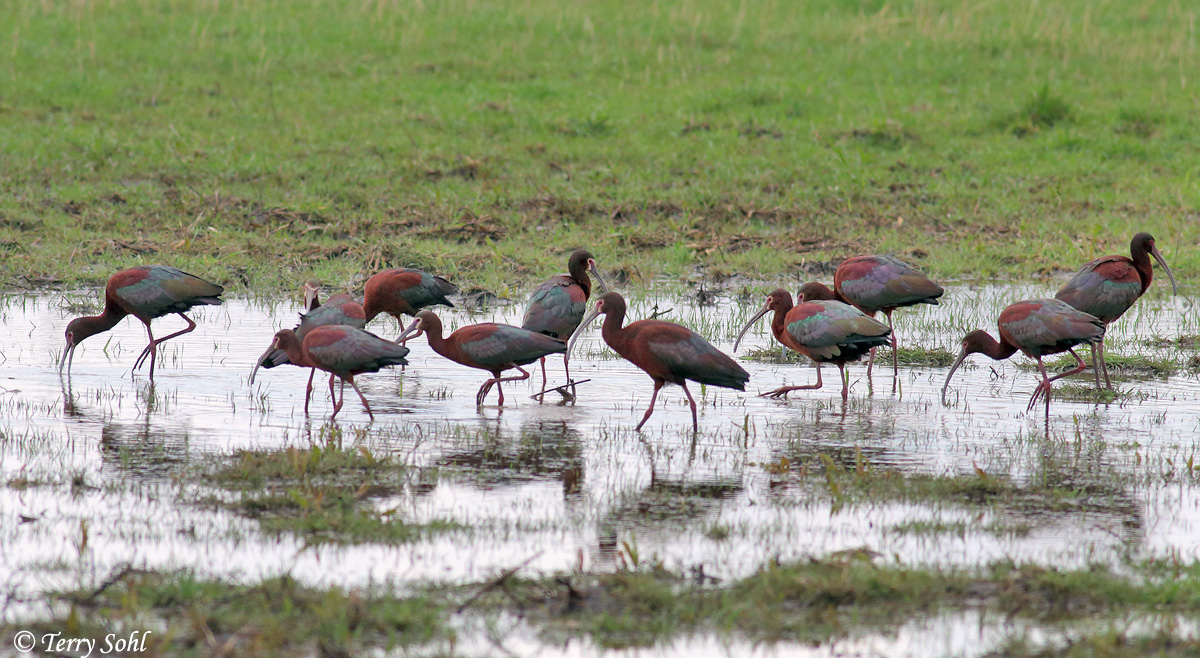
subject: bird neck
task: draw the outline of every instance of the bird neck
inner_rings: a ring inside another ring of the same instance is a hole
[[[427,321],[423,330],[426,335],[428,343],[435,352],[444,357],[453,360],[458,360],[450,354],[457,351],[443,335],[443,328],[440,321],[433,322]]]
[[[980,331],[973,343],[969,351],[982,354],[994,360],[1003,360],[1009,358],[1018,351],[1017,346],[1009,342],[1003,338],[998,342],[987,333]]]
[[[365,322],[367,323],[371,322],[374,318],[380,314],[381,309],[376,306],[375,301],[369,294],[364,299],[362,304],[364,312]]]
[[[1150,286],[1153,280],[1153,269],[1148,250],[1142,244],[1135,244],[1131,254],[1133,266],[1138,273],[1141,281],[1141,293],[1144,293]]]
[[[583,289],[585,299],[589,299],[592,288],[592,283],[587,272],[587,267],[585,263],[573,262],[569,268],[569,277]]]
[[[287,353],[289,361],[293,364],[302,367],[312,367],[303,350],[301,340],[294,330],[282,333],[278,338],[278,348]]]
[[[605,317],[602,326],[602,337],[606,343],[615,348],[617,344],[623,343],[624,339],[623,325],[625,317],[625,308],[613,308],[605,312]]]
[[[73,331],[73,339],[76,344],[91,336],[111,330],[129,313],[110,300],[106,302],[105,310],[99,315],[82,317],[75,321],[75,327]]]

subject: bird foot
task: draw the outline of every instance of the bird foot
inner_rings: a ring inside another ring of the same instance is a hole
[[[761,397],[775,399],[786,399],[789,392],[797,390],[813,390],[820,387],[816,386],[784,386],[769,392],[763,393],[757,397]]]
[[[152,354],[157,345],[153,343],[143,350],[133,365],[132,371],[137,371]]]
[[[1034,407],[1044,396],[1046,401],[1048,402],[1050,397],[1051,385],[1047,382],[1041,382],[1035,389],[1027,406],[1027,412],[1032,411]]]
[[[565,401],[570,401],[574,400],[576,396],[567,389],[572,389],[580,384],[586,383],[591,381],[591,379],[583,380],[572,380],[560,386],[547,388],[535,394],[530,397],[540,402],[544,400],[544,395],[551,392],[557,392],[563,397]]]

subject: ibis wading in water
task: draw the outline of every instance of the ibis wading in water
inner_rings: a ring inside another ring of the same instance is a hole
[[[344,404],[344,386],[348,381],[359,396],[369,416],[373,419],[373,414],[365,397],[353,379],[357,374],[377,372],[386,367],[405,364],[409,349],[356,327],[345,325],[326,325],[311,328],[301,341],[296,330],[286,329],[277,332],[270,346],[260,358],[256,367],[272,367],[286,363],[323,370],[341,379],[340,396],[335,395],[333,376],[329,381],[330,394],[334,401],[333,419]]]
[[[320,304],[319,295],[320,284],[313,279],[304,285],[305,299],[305,306],[311,310],[300,315],[301,323],[293,330],[300,345],[308,333],[317,327],[333,325],[347,325],[361,330],[365,327],[365,314],[362,306],[348,294],[334,294],[324,304]],[[254,383],[259,366],[269,363],[268,368],[292,362],[284,354],[265,359],[260,359],[250,377],[250,384]],[[312,367],[306,389],[304,412],[308,414],[311,395],[314,388],[313,382],[317,368]],[[334,376],[330,374],[330,385]]]
[[[1174,294],[1178,294],[1178,289],[1172,272],[1156,247],[1154,238],[1148,233],[1142,232],[1134,236],[1131,242],[1131,257],[1116,255],[1103,257],[1085,264],[1057,294],[1056,298],[1085,313],[1095,316],[1106,326],[1121,317],[1149,288],[1154,277],[1150,256],[1154,258],[1167,274],[1172,284]],[[1112,388],[1104,357],[1104,342],[1102,337],[1092,344],[1092,363],[1098,389],[1102,371],[1106,387]]]
[[[376,273],[365,282],[363,306],[367,323],[371,323],[381,312],[393,316],[403,327],[404,321],[402,315],[414,316],[423,308],[438,305],[450,307],[454,306],[446,297],[458,293],[458,288],[445,279],[419,270],[404,268],[395,268]]]
[[[594,258],[588,251],[580,249],[573,252],[568,261],[568,273],[554,276],[537,287],[531,295],[522,323],[522,328],[565,341],[575,332],[585,315],[587,303],[591,295],[592,285],[588,272],[595,276],[601,292],[607,292],[607,288],[597,269]],[[563,352],[565,375],[574,395],[574,385],[569,374],[569,352]],[[543,379],[543,389],[549,388],[544,357],[540,360]],[[544,394],[544,390],[536,396],[540,400]]]
[[[1085,365],[1073,348],[1084,343],[1094,344],[1101,340],[1105,332],[1104,323],[1095,316],[1085,313],[1058,299],[1035,299],[1017,302],[1005,308],[998,319],[1000,341],[998,342],[983,330],[976,330],[966,335],[962,341],[962,347],[947,376],[942,392],[943,405],[952,376],[967,356],[973,353],[983,354],[995,360],[1007,359],[1019,350],[1037,362],[1042,381],[1031,396],[1026,410],[1031,410],[1040,397],[1044,397],[1048,414],[1053,381],[1084,371]],[[1043,363],[1043,356],[1056,354],[1068,351],[1076,360],[1078,367],[1049,378]]]
[[[566,343],[555,338],[510,325],[494,323],[483,323],[461,327],[447,337],[443,337],[442,321],[431,311],[423,310],[416,313],[416,318],[405,330],[398,340],[403,343],[424,333],[431,348],[442,356],[463,365],[488,371],[494,376],[485,382],[477,392],[476,405],[482,405],[491,387],[495,385],[498,391],[499,406],[503,406],[504,399],[502,382],[526,380],[531,375],[521,367],[548,355],[567,351]],[[502,378],[501,372],[516,368],[521,376]]]
[[[137,370],[148,357],[150,366],[149,377],[153,381],[157,348],[162,343],[194,330],[197,324],[184,313],[199,305],[220,305],[223,288],[173,267],[161,265],[148,265],[126,269],[112,275],[106,284],[103,312],[98,316],[77,318],[70,322],[65,330],[66,346],[59,363],[59,373],[66,365],[68,377],[75,348],[88,337],[110,330],[127,315],[132,315],[144,324],[150,341],[134,363],[133,369]],[[170,314],[177,314],[187,322],[187,328],[158,339],[154,338],[151,328],[151,320]]]
[[[892,329],[891,338],[894,373],[898,366],[898,342],[893,326],[892,313],[898,308],[920,304],[937,305],[944,289],[914,267],[892,256],[876,255],[850,258],[843,262],[835,271],[833,291],[821,283],[811,282],[802,287],[800,294],[804,302],[834,300],[850,304],[868,316],[873,317],[882,310],[887,320],[887,326]],[[867,377],[871,375],[876,349],[871,348]]]
[[[817,382],[811,385],[799,386],[785,386],[763,394],[763,397],[785,397],[790,391],[820,389],[822,385],[820,365],[824,363],[835,363],[841,372],[843,401],[848,400],[848,380],[845,370],[846,363],[857,360],[874,348],[888,343],[889,327],[867,316],[852,306],[833,300],[806,302],[794,306],[791,294],[784,289],[777,289],[768,294],[763,307],[742,329],[735,343],[734,352],[751,326],[769,312],[774,311],[771,327],[772,333],[780,343],[812,359],[817,366]]]
[[[573,344],[585,328],[601,314],[605,314],[602,329],[602,337],[607,344],[622,357],[647,373],[655,384],[650,406],[635,429],[640,430],[652,414],[659,391],[665,384],[676,384],[682,387],[688,399],[691,410],[694,432],[698,431],[697,406],[686,384],[687,380],[743,391],[750,375],[731,358],[715,348],[702,337],[689,329],[671,322],[650,319],[637,321],[623,327],[627,307],[624,298],[616,292],[608,292],[598,298],[591,313],[582,322],[571,339]]]

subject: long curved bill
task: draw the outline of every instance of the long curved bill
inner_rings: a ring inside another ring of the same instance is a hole
[[[959,354],[953,364],[948,374],[943,387],[941,396],[943,405],[947,405],[946,398],[946,394],[948,390],[952,376],[964,361],[967,355],[965,348]]]
[[[609,290],[605,282],[601,276],[596,266],[592,263],[590,264],[588,269],[591,275],[595,277],[602,293],[607,293]]]
[[[274,350],[274,345],[269,348],[258,359],[249,379],[249,384],[253,385],[255,381],[256,375],[260,368],[266,361]]]
[[[1172,272],[1159,251],[1155,247],[1151,249],[1151,254],[1168,275],[1168,277],[1172,284],[1174,295],[1179,295],[1177,284]]]
[[[418,337],[421,333],[418,329],[420,322],[420,318],[413,320],[410,324],[395,341],[398,344],[403,344],[409,339]]]
[[[568,346],[566,354],[568,360],[579,337],[584,331],[600,314],[599,308],[594,308],[581,322],[573,333],[568,341]]]
[[[736,352],[741,341],[749,329],[762,317],[770,311],[769,305],[764,304],[764,305],[748,322],[739,334],[734,344],[733,351]]]
[[[62,374],[64,366],[66,366],[67,374],[69,377],[71,370],[71,365],[73,361],[73,356],[77,343],[68,343],[63,352],[60,358],[58,369],[59,374]]]

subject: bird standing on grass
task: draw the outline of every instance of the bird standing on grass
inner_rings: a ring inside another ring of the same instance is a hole
[[[652,414],[659,391],[665,384],[676,384],[682,387],[688,399],[691,410],[694,432],[698,432],[697,406],[686,384],[687,380],[743,391],[750,375],[731,358],[718,350],[698,334],[680,325],[665,321],[648,319],[633,322],[623,327],[627,307],[624,298],[616,292],[608,292],[598,298],[591,313],[582,321],[571,340],[572,346],[585,328],[601,314],[606,316],[602,326],[602,337],[609,346],[621,356],[648,374],[654,382],[654,389],[649,408],[635,429],[640,430]]]
[[[69,378],[75,348],[88,337],[110,330],[129,314],[144,323],[150,342],[134,363],[133,370],[137,370],[148,358],[150,366],[149,377],[153,381],[157,348],[162,343],[195,330],[197,324],[184,313],[199,305],[220,305],[223,288],[173,267],[162,265],[145,265],[118,271],[107,280],[104,311],[98,316],[76,318],[69,323],[65,332],[66,346],[59,362],[59,373],[66,366]],[[177,314],[189,324],[186,328],[162,338],[154,339],[150,321],[170,314]]]

